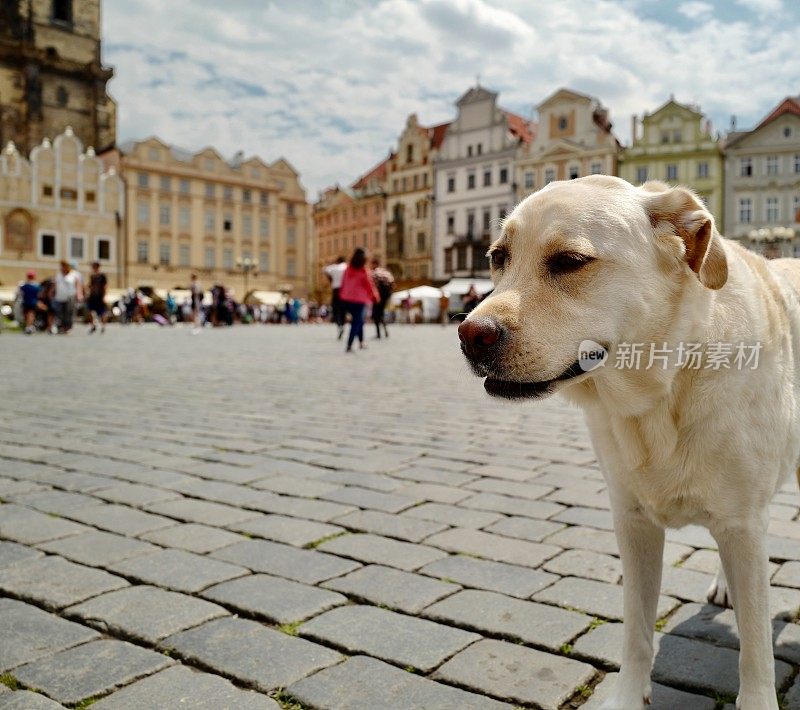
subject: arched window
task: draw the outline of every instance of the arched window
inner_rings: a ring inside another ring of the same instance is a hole
[[[57,102],[58,106],[63,107],[67,106],[68,100],[68,92],[64,86],[59,86],[57,90]]]

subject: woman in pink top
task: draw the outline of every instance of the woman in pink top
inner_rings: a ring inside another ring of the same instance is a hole
[[[366,254],[363,248],[356,248],[345,271],[339,295],[345,309],[351,316],[351,327],[348,338],[346,352],[352,352],[353,341],[358,337],[362,350],[364,347],[363,328],[366,306],[379,300],[378,294],[369,272],[366,268]]]

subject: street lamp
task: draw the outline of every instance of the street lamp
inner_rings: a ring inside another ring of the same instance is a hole
[[[236,261],[237,267],[242,270],[244,281],[244,290],[243,299],[246,298],[248,291],[248,278],[251,271],[257,270],[259,266],[259,262],[248,256],[244,257],[239,257]]]

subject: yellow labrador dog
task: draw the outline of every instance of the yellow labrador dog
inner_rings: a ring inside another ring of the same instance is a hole
[[[711,601],[733,604],[740,635],[740,689],[736,706],[744,710],[777,710],[768,597],[768,558],[765,539],[770,498],[800,464],[800,260],[766,260],[721,237],[705,205],[688,189],[652,182],[638,188],[610,176],[593,176],[549,185],[520,203],[505,221],[501,237],[489,248],[495,291],[458,327],[463,351],[490,394],[514,399],[542,397],[557,392],[582,407],[610,495],[624,575],[624,656],[615,692],[604,709],[638,710],[650,701],[654,627],[660,587],[665,528],[697,524],[707,527],[717,541],[722,565],[708,596]],[[628,357],[639,343],[641,360]]]

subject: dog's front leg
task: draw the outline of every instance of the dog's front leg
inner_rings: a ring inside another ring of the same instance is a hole
[[[738,522],[735,528],[727,526],[712,530],[718,546],[727,577],[740,636],[740,657],[739,662],[740,688],[736,706],[741,710],[777,710],[772,635],[768,601],[769,587],[768,554],[766,548],[766,523],[762,520]]]
[[[602,705],[602,710],[640,710],[651,701],[651,688],[650,677],[653,655],[653,638],[661,580],[664,540],[664,530],[647,519],[632,505],[621,505],[612,498],[614,510],[614,526],[623,565],[624,643],[621,670],[613,696]]]

